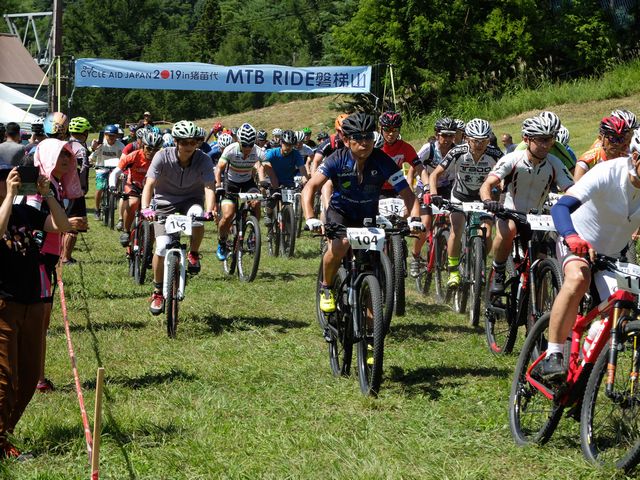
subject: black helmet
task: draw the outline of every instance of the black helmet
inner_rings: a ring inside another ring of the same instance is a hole
[[[257,133],[257,139],[262,141],[266,141],[267,139],[267,133],[266,131],[261,129]]]
[[[342,125],[342,131],[344,135],[348,137],[354,134],[362,132],[374,132],[376,129],[376,125],[375,118],[371,115],[360,112],[349,115],[343,122]]]
[[[281,139],[280,139],[282,143],[291,144],[289,145],[294,145],[297,143],[296,138],[295,132],[291,130],[285,130],[282,134]]]
[[[438,119],[435,123],[435,131],[438,133],[446,133],[455,134],[457,129],[457,124],[455,120],[449,117],[445,117]]]
[[[392,111],[385,111],[379,118],[380,125],[383,127],[387,127],[400,128],[402,125],[402,117],[399,113]]]

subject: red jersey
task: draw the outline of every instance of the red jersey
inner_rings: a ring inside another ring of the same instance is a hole
[[[148,169],[152,162],[145,159],[144,150],[140,149],[122,157],[118,165],[119,169],[124,172],[128,170],[128,183],[136,184],[142,186]]]
[[[135,142],[128,143],[124,148],[121,155],[121,159],[137,150],[141,148],[137,141],[133,141]]]
[[[402,169],[403,164],[408,163],[406,164],[413,165],[418,160],[418,156],[414,148],[408,143],[402,140],[398,140],[392,144],[389,144],[385,142],[381,150],[394,160],[395,163]],[[393,190],[393,186],[386,181],[382,187],[382,190]]]

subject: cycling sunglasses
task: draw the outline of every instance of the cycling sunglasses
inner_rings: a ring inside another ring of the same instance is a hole
[[[373,140],[374,138],[374,132],[356,132],[358,133],[351,134],[350,137],[353,140],[359,142],[365,140]]]

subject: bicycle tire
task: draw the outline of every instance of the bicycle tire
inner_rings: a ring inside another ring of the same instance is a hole
[[[108,228],[109,220],[109,198],[110,194],[108,189],[102,189],[102,195],[100,205],[100,210],[101,220],[104,226]]]
[[[242,243],[238,245],[238,258],[237,267],[240,280],[246,282],[250,282],[254,280],[257,274],[260,260],[261,246],[261,235],[259,221],[253,216],[248,216],[245,223]]]
[[[115,230],[115,213],[118,203],[115,194],[110,193],[108,199],[108,226],[111,230]]]
[[[549,440],[558,425],[564,409],[559,405],[552,402],[526,380],[526,373],[530,366],[547,348],[547,334],[550,314],[545,314],[538,321],[526,339],[516,365],[511,387],[509,401],[509,426],[513,437],[517,445],[544,444]]]
[[[426,259],[425,265],[423,269],[421,265],[421,267],[418,275],[415,279],[415,282],[417,291],[423,295],[428,295],[433,278],[433,272],[435,265],[435,258],[431,271],[429,268],[430,255],[432,255],[432,249],[431,245],[433,241],[426,240],[423,246],[424,249],[426,246],[426,255],[423,257],[420,253],[420,259]]]
[[[358,291],[356,305],[354,312],[358,317],[362,336],[358,342],[357,353],[358,373],[361,392],[366,395],[374,397],[378,395],[382,380],[385,329],[382,304],[382,295],[378,279],[372,275],[366,275],[363,279]],[[369,344],[372,348],[372,364],[370,365],[368,359]],[[368,325],[367,312],[371,311],[371,325]]]
[[[135,256],[135,275],[134,273],[135,282],[140,285],[144,284],[146,277],[146,272],[150,263],[151,257],[152,241],[150,224],[146,221],[143,221],[136,226],[134,244],[138,247],[134,254]]]
[[[296,195],[296,201],[294,210],[296,226],[296,238],[300,238],[303,230],[304,218],[302,211],[301,202],[301,197]]]
[[[632,374],[633,354],[639,354],[633,351],[633,345],[627,339],[622,350],[618,350],[615,370],[614,393],[620,395],[620,400],[616,401],[606,396],[607,365],[609,361],[610,344],[606,346],[599,356],[589,377],[583,398],[580,423],[581,448],[585,457],[590,462],[602,465],[612,465],[627,472],[633,469],[640,460],[640,396],[637,390],[637,383],[634,387],[635,392],[631,393],[630,379]]]
[[[336,311],[333,315],[333,319],[337,332],[337,336],[332,333],[328,346],[329,359],[332,372],[334,376],[349,376],[350,372],[353,352],[353,326],[348,305],[347,288],[340,289],[346,280],[347,274],[346,270],[341,266],[336,275],[332,288],[336,301]]]
[[[470,326],[475,327],[479,326],[480,318],[482,296],[484,289],[486,270],[484,246],[484,239],[480,237],[473,237],[470,250],[472,262],[470,289],[470,294],[471,304],[469,310],[469,322]]]
[[[267,231],[268,237],[267,236],[268,244],[268,252],[270,256],[275,257],[280,256],[280,244],[281,240],[280,223],[280,216],[277,211],[277,208],[274,208],[272,221],[271,226]]]
[[[435,295],[437,303],[445,303],[447,296],[447,290],[445,276],[448,271],[448,264],[447,245],[449,237],[449,232],[448,228],[442,228],[434,239],[435,257],[434,273],[435,287]]]
[[[323,257],[321,257],[317,276],[316,289],[316,311],[317,321],[323,333],[327,327],[324,313],[320,309],[320,285],[323,279]]]
[[[391,247],[390,250],[390,259],[392,264],[394,277],[394,312],[396,316],[404,316],[406,307],[405,290],[405,251],[403,245],[403,238],[398,235],[391,235],[390,240]]]
[[[169,338],[175,338],[176,336],[178,323],[179,309],[178,291],[180,278],[180,267],[179,254],[173,253],[167,263],[168,273],[167,296],[165,300],[167,334]]]
[[[382,296],[383,308],[383,316],[385,328],[385,332],[389,329],[394,310],[394,305],[395,301],[394,296],[395,289],[394,284],[394,274],[392,264],[387,254],[382,250],[379,254],[380,261],[379,263],[380,267],[376,274],[379,284]]]
[[[490,350],[494,353],[499,355],[511,353],[517,337],[517,332],[519,324],[518,312],[517,293],[520,282],[519,274],[509,274],[509,262],[507,262],[507,280],[505,284],[504,294],[500,296],[506,301],[502,311],[496,310],[493,306],[489,289],[494,271],[492,270],[486,289],[485,312],[485,335]],[[513,268],[512,262],[510,267]]]
[[[562,284],[562,274],[560,264],[556,259],[550,258],[545,258],[537,265],[536,272],[536,286],[535,284],[536,297],[534,300],[536,308],[540,315],[550,311],[554,300],[558,293]],[[528,315],[526,323],[527,333],[531,329],[536,320],[532,315]]]
[[[225,273],[230,276],[234,274],[236,270],[237,263],[238,257],[238,248],[239,250],[238,241],[237,230],[235,224],[231,228],[229,235],[227,238],[227,255],[223,262],[223,269]]]
[[[281,255],[287,258],[293,258],[295,250],[296,230],[295,218],[292,205],[287,204],[283,206],[281,213],[282,223],[280,247],[281,245]]]

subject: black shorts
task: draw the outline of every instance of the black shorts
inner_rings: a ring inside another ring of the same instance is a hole
[[[56,267],[59,260],[59,256],[51,254],[46,253],[40,255],[40,262],[44,267],[47,276],[51,286],[50,292],[50,296],[42,299],[43,303],[53,304],[53,298],[56,288],[57,282],[57,278]]]
[[[225,185],[225,192],[224,199],[234,201],[238,193],[247,193],[252,192],[256,193],[260,191],[259,190],[253,179],[245,182],[238,183],[226,180]]]
[[[337,211],[332,207],[330,205],[326,212],[326,222],[331,223],[340,224],[350,228],[358,228],[363,227],[364,218],[351,218],[344,215]],[[375,221],[375,217],[373,220]]]

